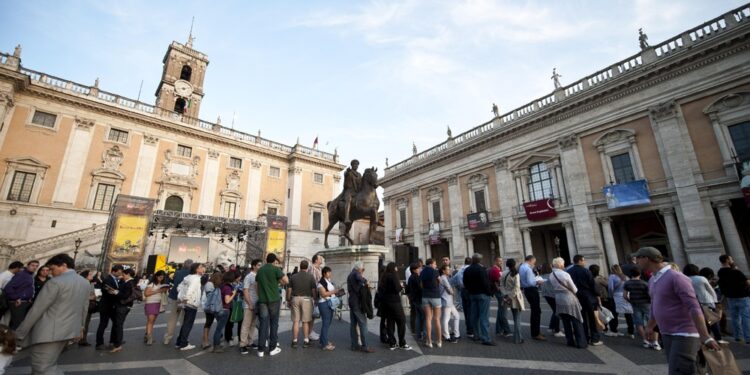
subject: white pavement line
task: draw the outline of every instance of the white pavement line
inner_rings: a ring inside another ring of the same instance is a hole
[[[614,350],[605,345],[597,346],[589,346],[587,350],[588,350],[604,363],[609,368],[616,369],[616,374],[643,375],[644,373],[656,375],[659,374],[663,374],[663,371],[659,371],[653,372],[644,366],[641,366],[631,361]]]
[[[422,349],[418,344],[409,331],[408,327],[405,327],[405,340],[409,346],[411,346],[413,351],[419,354],[419,355],[423,355]],[[367,327],[369,332],[379,337],[380,335],[380,317],[376,317],[373,319],[368,319]],[[342,321],[345,321],[351,325],[348,314],[342,315]],[[408,326],[408,321],[404,323]]]
[[[574,372],[581,372],[602,373],[611,374],[612,370],[604,367],[600,364],[579,363],[540,361],[524,360],[501,358],[482,358],[443,356],[427,356],[429,363],[475,366],[525,369]]]
[[[64,372],[99,371],[103,372],[113,370],[128,369],[151,368],[155,367],[163,369],[172,375],[210,375],[188,361],[180,359],[174,360],[139,361],[123,362],[112,362],[64,365],[57,366]],[[27,374],[31,373],[31,367],[12,367],[5,370],[7,374]]]
[[[428,357],[432,356],[420,356],[414,358],[393,364],[379,369],[364,373],[361,375],[383,375],[404,374],[413,371],[417,370],[430,364]]]

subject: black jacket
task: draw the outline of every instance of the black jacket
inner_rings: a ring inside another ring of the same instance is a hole
[[[471,265],[464,270],[463,279],[464,286],[470,295],[475,295],[484,294],[490,296],[493,294],[489,276],[486,268],[480,264],[476,263]]]
[[[103,309],[111,309],[115,307],[119,301],[118,295],[109,294],[108,289],[110,288],[115,290],[119,290],[122,283],[122,281],[115,282],[114,276],[110,275],[106,275],[102,281],[102,295],[100,303],[100,307]]]
[[[132,279],[128,281],[120,281],[120,285],[119,292],[117,296],[119,306],[123,306],[132,307],[133,305],[133,299],[132,297],[134,292],[135,284],[135,279]]]
[[[583,266],[575,265],[568,270],[572,280],[578,289],[577,296],[582,305],[586,304],[588,306],[596,306],[598,303],[598,299],[599,295],[596,290],[595,281],[591,272]]]
[[[422,292],[421,281],[419,277],[416,273],[412,273],[407,283],[406,292],[409,297],[409,300],[411,303],[421,305],[422,297]]]
[[[361,289],[360,300],[360,307],[362,311],[367,317],[369,319],[374,319],[373,299],[371,291],[368,287],[364,287]]]

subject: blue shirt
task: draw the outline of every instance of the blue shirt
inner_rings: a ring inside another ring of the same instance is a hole
[[[528,264],[524,262],[519,268],[520,280],[521,288],[533,287],[537,286],[536,282],[535,275],[532,269]]]

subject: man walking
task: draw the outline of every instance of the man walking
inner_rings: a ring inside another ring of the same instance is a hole
[[[525,257],[525,262],[520,266],[519,270],[521,287],[526,298],[531,308],[530,321],[530,328],[532,339],[543,341],[547,339],[541,333],[540,325],[541,323],[541,311],[539,285],[543,284],[543,280],[538,279],[535,274],[534,269],[536,263],[536,259],[532,254]]]
[[[57,359],[70,339],[80,338],[87,313],[90,288],[89,282],[76,274],[74,262],[72,258],[66,254],[59,254],[51,258],[47,263],[53,276],[41,291],[29,313],[16,331],[17,340],[24,347],[29,347],[33,374],[63,374],[57,367]]]
[[[314,254],[312,258],[312,263],[310,267],[310,273],[312,274],[317,285],[322,277],[322,266],[324,263],[324,257],[318,254]],[[309,336],[311,340],[315,341],[319,340],[319,335],[314,331],[315,315],[313,315],[313,318],[310,323],[310,334]],[[317,305],[317,299],[313,302]]]
[[[257,320],[256,311],[258,299],[258,292],[256,278],[257,273],[261,266],[261,259],[254,259],[251,263],[251,267],[243,282],[243,304],[244,312],[240,336],[240,350],[241,354],[248,354],[252,343],[257,336],[253,334],[256,327]],[[256,342],[255,347],[258,347]]]
[[[732,320],[733,330],[735,341],[740,342],[744,336],[745,344],[750,344],[750,282],[747,278],[740,270],[736,268],[732,257],[725,254],[720,256],[721,267],[717,273],[719,280],[719,286],[722,294],[727,298],[729,314]]]
[[[5,287],[3,291],[8,302],[11,317],[9,326],[13,331],[19,326],[24,319],[32,303],[34,296],[34,275],[39,265],[39,261],[33,260],[28,262],[25,269],[15,274]]]
[[[365,290],[369,287],[367,280],[363,277],[364,267],[362,262],[357,261],[347,278],[348,300],[350,312],[350,328],[351,350],[359,350],[365,353],[372,353],[376,351],[367,345],[366,337],[368,333],[367,326],[367,317],[364,310],[365,306],[362,305],[363,299],[370,292]],[[358,341],[357,326],[359,329],[359,337],[361,341],[361,346],[358,345]]]
[[[667,356],[670,374],[697,374],[696,362],[697,356],[701,343],[710,349],[720,350],[718,343],[709,335],[702,310],[696,296],[690,279],[681,273],[673,271],[669,264],[665,262],[658,249],[651,247],[645,247],[638,250],[635,254],[638,264],[642,269],[651,271],[653,275],[649,281],[649,288],[652,300],[651,309],[651,316],[646,328],[648,340],[655,341],[654,330],[657,324],[661,333],[665,351]]]
[[[189,275],[185,277],[178,286],[178,292],[177,297],[182,308],[184,317],[179,335],[176,342],[176,348],[183,351],[191,350],[196,347],[188,343],[189,335],[194,323],[198,308],[201,304],[201,279],[205,272],[205,268],[201,263],[191,263]]]
[[[594,316],[596,308],[599,304],[599,296],[596,291],[595,283],[593,275],[585,266],[586,263],[583,255],[578,254],[573,257],[574,265],[567,270],[577,289],[576,295],[582,308],[584,330],[590,345],[596,346],[602,344],[596,325],[595,316]]]
[[[463,274],[463,281],[465,289],[469,295],[471,315],[470,316],[471,324],[474,329],[475,336],[475,340],[481,340],[483,345],[493,346],[497,345],[490,339],[489,330],[489,299],[492,294],[490,282],[488,273],[485,267],[481,264],[482,256],[479,252],[472,255],[472,264],[466,268]]]
[[[299,272],[293,275],[290,280],[289,288],[287,288],[287,302],[288,306],[291,310],[291,318],[293,323],[292,330],[293,335],[291,344],[292,348],[296,348],[300,321],[302,322],[303,334],[303,345],[306,349],[310,344],[309,336],[314,304],[313,301],[316,294],[316,283],[313,276],[308,272],[309,264],[306,260],[302,260],[299,267]]]
[[[183,263],[180,269],[175,272],[171,287],[168,293],[169,317],[167,323],[167,329],[163,341],[164,345],[169,345],[173,337],[176,325],[183,313],[183,311],[178,300],[178,287],[189,274],[193,261],[190,259],[186,259]]]
[[[279,291],[279,285],[284,285],[288,284],[288,277],[281,271],[281,264],[275,253],[269,253],[266,258],[266,264],[259,269],[256,277],[256,281],[258,286],[259,316],[260,327],[259,328],[258,357],[264,357],[266,348],[268,348],[270,356],[273,356],[280,353],[281,349],[278,344],[278,329],[281,301],[281,297]]]
[[[122,265],[114,265],[111,269],[111,273],[102,280],[103,286],[102,291],[102,295],[99,306],[100,320],[96,334],[96,350],[102,350],[107,349],[104,345],[104,333],[111,320],[114,327],[115,324],[116,312],[116,307],[118,302],[117,293],[120,288],[120,280],[124,269]],[[109,349],[112,349],[115,342],[115,330],[110,331],[110,345]]]

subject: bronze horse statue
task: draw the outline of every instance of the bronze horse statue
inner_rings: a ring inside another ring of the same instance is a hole
[[[360,189],[352,199],[350,214],[350,220],[355,221],[362,218],[369,217],[370,221],[367,241],[368,245],[372,243],[372,234],[377,230],[379,204],[380,205],[376,192],[378,178],[377,168],[372,167],[365,170],[361,180]],[[339,222],[344,222],[345,214],[345,202],[342,194],[335,199],[327,203],[328,217],[328,226],[325,231],[324,244],[325,248],[329,247],[327,241],[328,235],[331,229]],[[349,235],[352,224],[350,223],[346,225],[343,235],[352,245],[353,242]]]

